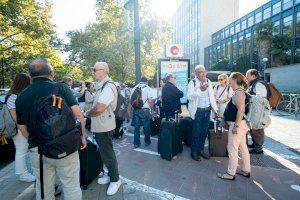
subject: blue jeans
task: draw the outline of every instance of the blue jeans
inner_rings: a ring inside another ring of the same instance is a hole
[[[150,137],[151,133],[150,124],[150,110],[148,109],[134,109],[133,115],[134,133],[134,145],[140,145],[140,128],[141,124],[143,127],[145,138],[145,143],[151,144]]]
[[[212,111],[197,111],[195,115],[195,119],[193,123],[192,140],[191,153],[199,153],[204,150],[204,147],[205,141],[207,137],[209,129],[210,116],[210,112]]]

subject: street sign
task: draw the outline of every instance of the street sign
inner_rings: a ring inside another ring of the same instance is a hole
[[[184,49],[183,50],[183,45],[179,44],[166,44],[165,49],[165,56],[169,58],[178,58],[183,57]]]

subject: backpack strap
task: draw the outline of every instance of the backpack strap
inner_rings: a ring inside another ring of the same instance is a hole
[[[41,199],[44,199],[44,180],[43,173],[44,175],[43,170],[43,156],[40,152],[39,156],[40,172],[40,179],[41,195]]]

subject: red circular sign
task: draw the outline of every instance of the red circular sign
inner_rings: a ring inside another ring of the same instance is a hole
[[[178,55],[179,52],[179,48],[176,46],[172,46],[170,49],[171,54],[174,55]]]

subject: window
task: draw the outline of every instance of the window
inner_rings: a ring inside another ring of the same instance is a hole
[[[243,55],[243,41],[244,43],[243,39],[243,35],[241,34],[239,37],[238,49],[238,53],[239,57],[242,57]]]
[[[295,63],[300,63],[300,38],[297,38],[295,41],[295,50],[294,55],[295,53],[295,58],[294,59]]]
[[[246,35],[245,42],[245,54],[248,56],[250,56],[250,51],[251,37],[251,33],[247,33]]]
[[[262,20],[262,12],[258,12],[260,13],[256,13],[255,16],[255,23],[260,23]]]
[[[229,35],[229,28],[226,28],[225,31],[225,37],[227,38]]]
[[[293,0],[283,0],[283,10],[285,10],[292,7],[293,5]]]
[[[235,26],[235,31],[237,34],[240,30],[240,23],[238,22]]]
[[[269,8],[264,9],[263,14],[263,18],[264,20],[271,17],[271,7],[267,7]]]
[[[292,24],[293,16],[291,15],[289,16],[288,16],[284,18],[283,19],[283,31],[282,29],[283,33],[282,31],[283,34],[291,37],[292,35]]]
[[[274,36],[279,34],[280,32],[280,20],[273,22],[274,23],[273,26],[273,33],[272,33]]]
[[[279,13],[280,13],[281,9],[281,1],[279,1],[279,2],[273,5],[272,7],[273,11],[273,15],[275,15]]]
[[[236,32],[234,32],[234,27],[235,26],[231,25],[230,30],[230,35],[232,35]]]
[[[243,22],[242,20],[241,26],[241,30],[243,30],[247,28],[247,21],[245,19]]]
[[[248,18],[248,27],[249,27],[253,26],[254,22],[254,16],[252,16]]]
[[[231,39],[229,39],[231,38],[227,39],[227,45],[225,54],[227,54],[224,56],[231,58]]]
[[[296,15],[296,37],[299,37],[300,35],[300,13],[299,11]]]
[[[237,41],[236,36],[235,36],[232,41],[232,61],[235,62],[236,62],[238,53],[237,50]]]

